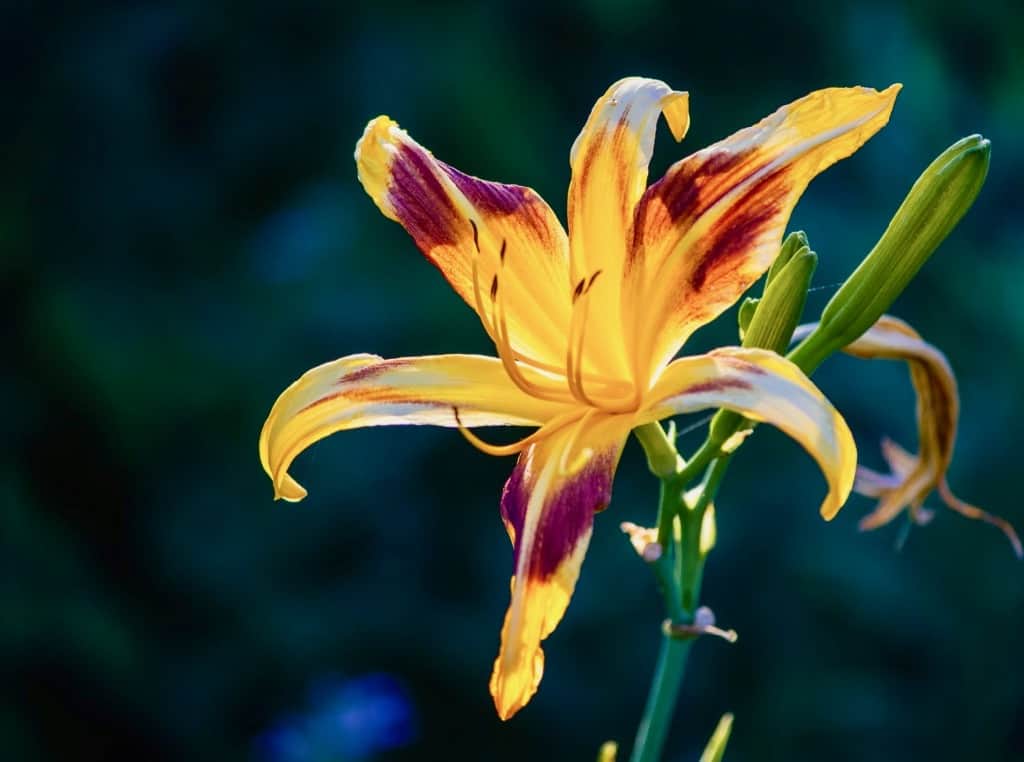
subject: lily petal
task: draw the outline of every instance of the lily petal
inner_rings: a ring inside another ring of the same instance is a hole
[[[627,234],[632,225],[635,208],[646,187],[649,161],[652,155],[658,116],[663,113],[676,140],[682,140],[689,126],[688,93],[675,91],[659,80],[630,77],[615,82],[596,103],[570,154],[572,176],[568,196],[568,224],[571,247],[573,284],[601,270],[603,275],[596,285],[595,303],[601,304],[601,312],[590,317],[593,322],[586,354],[602,371],[621,376],[630,370],[621,339],[620,294],[623,264],[627,254]]]
[[[734,410],[755,421],[770,423],[800,443],[817,462],[828,482],[828,493],[821,507],[821,515],[828,520],[834,517],[849,495],[854,481],[857,460],[855,443],[846,422],[818,389],[799,368],[773,352],[758,349],[726,348],[703,355],[685,357],[671,363],[647,396],[644,409],[638,416],[637,425],[677,414],[718,407]]]
[[[410,233],[419,249],[442,273],[458,294],[477,311],[488,333],[495,339],[494,305],[488,295],[496,277],[507,309],[509,338],[514,349],[544,362],[560,364],[564,361],[571,303],[568,269],[568,244],[564,229],[548,205],[530,188],[484,181],[461,172],[437,159],[390,119],[382,115],[370,121],[354,152],[361,184],[386,217],[399,222]]]
[[[916,412],[920,453],[912,455],[890,439],[883,439],[882,452],[891,472],[885,476],[863,466],[858,468],[855,488],[858,493],[880,499],[875,509],[861,519],[860,527],[865,530],[878,528],[890,522],[906,508],[918,523],[925,523],[932,514],[922,509],[925,499],[935,489],[946,506],[969,518],[985,521],[1000,529],[1010,541],[1017,557],[1024,557],[1024,547],[1012,525],[1004,519],[963,501],[952,492],[947,481],[947,473],[953,457],[959,413],[959,398],[955,376],[944,354],[926,341],[907,323],[890,315],[883,315],[870,329],[844,349],[847,354],[866,359],[878,358],[900,360],[907,363],[917,400]],[[794,335],[795,339],[805,337],[816,325],[799,326]]]
[[[955,376],[944,354],[926,341],[907,323],[890,315],[883,315],[867,332],[844,349],[846,353],[864,359],[878,358],[902,360],[908,363],[912,381],[917,397],[917,417],[921,451],[917,458],[938,471],[946,472],[952,460],[959,414],[959,399]],[[900,457],[900,452],[891,443],[886,448],[886,457],[895,459],[891,466],[908,465],[906,458]],[[902,451],[904,456],[911,457],[908,452]]]
[[[604,509],[610,500],[613,475],[625,440],[633,424],[631,416],[610,416],[596,413],[560,430],[524,451],[503,490],[501,512],[514,547],[514,571],[510,604],[502,629],[500,649],[489,686],[500,718],[508,719],[526,704],[536,691],[543,673],[544,657],[540,644],[558,625],[571,598],[591,533],[594,512]]]
[[[835,162],[852,154],[888,121],[900,84],[879,92],[864,87],[819,90],[784,107],[762,121],[684,159],[670,167],[664,178],[649,188],[638,205],[626,268],[627,292],[636,308],[633,330],[639,358],[651,358],[651,366],[637,370],[652,376],[672,358],[692,332],[730,307],[749,286],[768,269],[780,248],[780,241],[793,207],[812,178]]]
[[[527,396],[510,381],[499,359],[474,355],[449,355],[384,359],[367,353],[340,358],[307,371],[278,397],[263,427],[259,443],[261,464],[274,483],[276,497],[295,502],[306,496],[306,490],[287,473],[292,461],[313,443],[337,431],[372,426],[407,424],[453,427],[459,425],[455,415],[456,407],[464,426],[515,425],[541,425],[566,407]]]

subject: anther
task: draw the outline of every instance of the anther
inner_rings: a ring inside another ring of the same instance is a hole
[[[582,294],[587,279],[583,278],[577,284],[573,292],[572,299],[572,303],[574,304]]]
[[[586,290],[588,293],[599,275],[603,272],[601,269],[597,269],[591,276],[586,286]]]
[[[506,253],[507,244],[507,240],[503,239],[501,245],[499,255],[500,263],[504,264]]]
[[[490,297],[493,302],[496,298],[498,290],[498,280],[497,275],[494,275],[490,289]]]
[[[479,238],[479,232],[476,224],[474,220],[470,219],[469,222],[472,228],[473,234],[473,242],[478,254],[480,253]]]

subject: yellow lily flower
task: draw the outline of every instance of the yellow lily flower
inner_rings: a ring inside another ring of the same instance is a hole
[[[955,376],[944,354],[926,341],[906,322],[885,314],[861,337],[843,350],[854,357],[903,360],[908,364],[917,402],[919,453],[911,454],[887,437],[881,442],[882,454],[890,469],[890,474],[882,474],[862,466],[858,467],[854,490],[860,494],[879,499],[877,507],[860,521],[860,527],[866,530],[877,528],[890,522],[906,508],[915,523],[926,524],[934,514],[924,508],[924,500],[935,489],[945,505],[967,517],[984,521],[1001,529],[1009,539],[1018,558],[1024,556],[1024,550],[1014,529],[1006,520],[988,513],[963,501],[952,492],[946,479],[953,455],[959,414],[959,400]],[[801,326],[796,335],[804,335],[812,326]]]
[[[482,181],[441,162],[384,115],[370,121],[354,152],[360,181],[385,216],[400,223],[460,296],[475,310],[498,356],[452,355],[387,359],[365,354],[345,357],[310,370],[283,392],[271,411],[260,437],[261,460],[279,498],[299,501],[307,492],[287,473],[295,457],[315,441],[339,430],[375,425],[424,424],[459,428],[474,445],[494,455],[519,454],[502,495],[500,511],[515,551],[511,595],[490,686],[499,716],[507,719],[527,703],[538,687],[544,665],[540,644],[554,629],[567,607],[591,533],[593,515],[609,503],[614,472],[626,438],[634,427],[680,413],[723,407],[776,426],[798,441],[818,462],[829,485],[821,513],[832,518],[852,490],[856,450],[846,423],[800,369],[771,351],[730,347],[669,362],[692,332],[727,309],[773,262],[792,208],[813,176],[856,150],[888,121],[899,85],[880,92],[865,88],[825,88],[783,107],[762,121],[676,163],[658,183],[645,186],[658,117],[663,114],[675,138],[681,141],[689,125],[688,96],[656,80],[629,77],[613,84],[597,103],[570,153],[572,176],[568,197],[568,235],[548,205],[530,188]],[[468,427],[527,424],[539,428],[520,442],[502,446],[485,444]]]

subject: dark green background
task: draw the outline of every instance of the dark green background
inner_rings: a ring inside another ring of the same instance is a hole
[[[482,456],[451,430],[384,429],[343,434],[313,448],[294,468],[311,495],[300,505],[274,503],[255,451],[260,426],[276,395],[304,369],[345,354],[367,351],[389,355],[491,350],[474,316],[362,191],[350,156],[367,119],[387,112],[445,161],[483,177],[534,186],[563,215],[570,147],[593,102],[613,80],[628,74],[655,76],[691,93],[692,131],[680,147],[660,128],[653,172],[819,86],[905,83],[890,125],[857,154],[814,182],[793,216],[821,256],[816,284],[833,287],[872,245],[920,169],[953,140],[976,131],[993,140],[992,169],[975,207],[894,308],[947,352],[960,380],[964,416],[950,483],[967,499],[1024,525],[1019,495],[1021,395],[1024,125],[1024,7],[1018,3],[686,3],[589,1],[569,4],[278,3],[9,3],[0,17],[3,100],[0,229],[5,341],[3,384],[6,455],[0,467],[0,747],[4,760],[242,760],[254,757],[253,739],[282,716],[304,710],[308,687],[326,675],[393,674],[408,687],[419,719],[418,741],[391,760],[590,760],[604,739],[631,740],[654,662],[661,612],[650,576],[617,530],[619,520],[650,521],[657,492],[634,442],[626,449],[610,511],[600,517],[573,605],[547,647],[548,671],[535,701],[507,725],[496,720],[486,688],[507,597],[511,552],[497,513],[498,493],[513,462]],[[693,761],[722,711],[737,713],[728,760],[1024,760],[1024,694],[1020,633],[1024,624],[1024,570],[996,529],[944,512],[895,553],[896,526],[862,535],[855,526],[872,502],[856,496],[831,525],[817,517],[824,482],[798,446],[766,428],[742,451],[719,498],[720,542],[707,568],[705,598],[740,642],[701,641],[695,649],[667,759]],[[815,377],[851,422],[866,465],[881,466],[876,443],[885,432],[913,447],[913,397],[902,366],[836,358]],[[693,340],[694,349],[735,342],[731,312]],[[813,292],[808,310],[820,310],[834,288]]]

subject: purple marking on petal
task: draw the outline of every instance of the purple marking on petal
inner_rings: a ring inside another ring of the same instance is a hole
[[[371,379],[383,374],[388,371],[412,365],[409,359],[396,358],[398,359],[384,360],[358,368],[342,376],[336,381],[336,385],[351,384]]]
[[[704,251],[689,279],[694,290],[700,291],[709,279],[714,283],[730,276],[735,268],[744,261],[760,237],[775,226],[789,190],[787,170],[783,168],[768,175],[757,182],[716,221],[709,234],[710,246]]]
[[[489,182],[466,174],[448,165],[438,162],[453,183],[472,205],[484,213],[508,215],[514,213],[528,203],[529,189],[522,186]]]
[[[536,529],[529,572],[531,578],[543,580],[553,575],[562,563],[570,557],[580,540],[592,526],[594,513],[604,509],[610,502],[613,470],[613,457],[607,454],[603,456],[594,456],[582,470],[565,481],[546,501]]]
[[[710,392],[719,392],[728,389],[742,389],[749,390],[753,386],[748,382],[739,378],[724,377],[699,383],[686,388],[681,394],[698,394]]]
[[[511,527],[515,538],[514,544],[514,563],[518,564],[518,548],[524,523],[529,494],[525,480],[525,464],[526,456],[524,452],[519,458],[513,470],[504,487],[501,498],[500,509],[503,520]]]
[[[756,149],[737,151],[729,149],[713,149],[687,157],[671,167],[662,178],[649,187],[638,204],[635,218],[638,223],[634,228],[630,256],[630,262],[641,252],[643,240],[654,240],[668,233],[662,226],[672,227],[684,221],[693,221],[719,201],[753,170],[741,171]],[[656,201],[655,208],[664,208],[664,219],[650,207]]]
[[[438,246],[454,244],[458,239],[457,223],[459,216],[452,201],[432,169],[430,160],[421,149],[403,143],[398,149],[392,165],[392,175],[388,190],[388,197],[395,214],[425,254]]]

